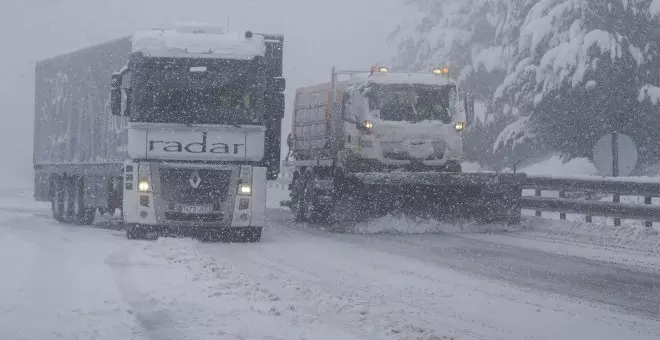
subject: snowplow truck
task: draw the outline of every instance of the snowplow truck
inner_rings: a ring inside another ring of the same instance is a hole
[[[392,73],[385,67],[374,67],[369,71],[339,71],[333,68],[331,82],[297,89],[291,131],[287,139],[289,150],[283,164],[295,168],[289,188],[290,200],[281,202],[282,206],[290,207],[297,220],[343,227],[378,216],[401,213],[418,217],[444,219],[468,219],[477,221],[518,224],[524,174],[463,173],[461,165],[463,153],[463,135],[474,118],[474,100],[470,94],[460,89],[455,80],[450,77],[448,68],[437,68],[427,73]],[[348,80],[339,81],[339,75],[350,75]]]
[[[277,178],[280,167],[280,138],[284,104],[285,81],[282,74],[283,36],[250,32],[228,33],[222,27],[206,24],[181,24],[172,29],[144,30],[129,36],[38,62],[36,66],[36,89],[34,135],[35,199],[51,202],[53,219],[64,223],[91,224],[98,213],[114,213],[120,208],[128,239],[149,238],[169,232],[203,238],[229,237],[235,241],[258,242],[265,222],[266,180]]]

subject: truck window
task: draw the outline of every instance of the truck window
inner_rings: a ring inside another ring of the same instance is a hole
[[[263,88],[259,86],[263,81],[257,67],[253,65],[253,61],[224,60],[220,61],[203,61],[205,71],[192,71],[193,66],[197,70],[200,62],[195,60],[165,60],[140,61],[135,67],[133,75],[133,91],[135,95],[134,109],[130,117],[132,121],[160,123],[201,124],[250,124],[262,121]]]
[[[441,87],[400,85],[388,85],[384,86],[380,86],[375,95],[380,111],[380,118],[384,120],[395,121],[399,121],[418,122],[427,120],[436,121],[440,121],[446,124],[451,123],[453,116],[453,111],[450,107],[450,94],[453,87],[445,86]]]

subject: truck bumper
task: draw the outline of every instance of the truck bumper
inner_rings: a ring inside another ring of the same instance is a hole
[[[231,164],[201,164],[158,162],[125,163],[124,184],[124,218],[127,223],[134,224],[158,226],[165,228],[184,229],[246,227],[263,226],[264,222],[266,195],[266,168]]]
[[[407,145],[403,142],[381,141],[375,140],[370,148],[365,147],[354,149],[348,149],[345,156],[345,161],[361,171],[379,171],[387,169],[402,169],[423,167],[428,170],[439,169],[449,166],[453,167],[461,162],[461,153],[457,146],[444,140],[426,141],[420,146],[420,150],[416,150],[414,147]]]

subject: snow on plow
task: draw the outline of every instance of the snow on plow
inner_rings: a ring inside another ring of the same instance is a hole
[[[332,229],[343,230],[353,224],[393,214],[449,221],[454,220],[469,220],[479,223],[491,223],[516,224],[520,223],[522,190],[525,179],[525,174],[463,173],[444,173],[421,172],[417,173],[357,173],[344,180],[333,190],[324,189],[320,183],[304,183],[300,177],[291,184],[291,192],[292,200],[282,204],[291,208],[298,221],[311,223],[331,225]]]
[[[403,213],[426,218],[449,219],[470,219],[484,223],[496,223],[519,224],[521,212],[520,207],[523,185],[525,176],[521,174],[498,174],[434,173],[393,173],[387,174],[373,173],[357,174],[362,184],[362,190],[366,195],[365,200],[367,211],[375,211],[386,214],[399,211]]]

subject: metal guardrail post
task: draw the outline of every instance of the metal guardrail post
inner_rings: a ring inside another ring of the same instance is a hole
[[[613,177],[619,177],[619,170],[618,139],[618,135],[616,131],[612,135],[612,163]],[[613,203],[620,203],[620,194],[615,193],[613,197]],[[620,226],[622,221],[618,218],[614,218],[614,226]]]
[[[618,194],[614,194],[613,197],[613,203],[620,203],[620,195]],[[620,226],[621,224],[621,220],[618,218],[614,218],[614,226]]]
[[[644,203],[648,205],[652,204],[652,197],[650,196],[645,196],[644,199]],[[646,228],[650,229],[654,228],[653,227],[652,221],[645,221],[644,224]]]
[[[592,200],[592,197],[590,192],[587,192],[585,195],[585,200],[589,201]],[[588,223],[592,223],[592,216],[590,215],[586,215],[585,217],[585,221]]]
[[[542,212],[539,210],[538,209],[535,213],[535,215],[536,217],[541,218],[542,216]],[[535,189],[535,196],[540,197],[541,197],[541,190],[539,189]]]
[[[559,198],[565,198],[566,196],[566,194],[564,190],[560,190],[559,193]],[[560,214],[560,220],[566,220],[566,213],[562,212]]]

